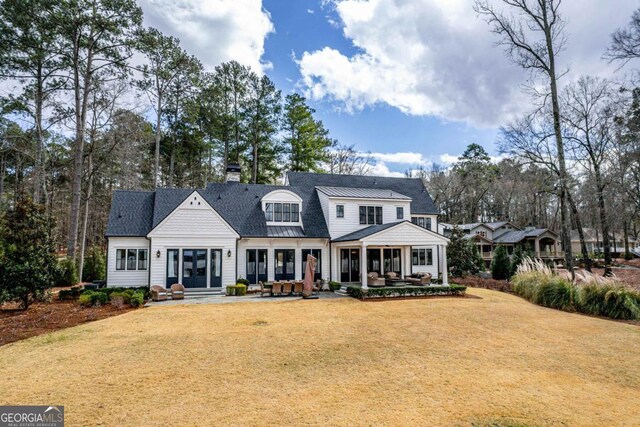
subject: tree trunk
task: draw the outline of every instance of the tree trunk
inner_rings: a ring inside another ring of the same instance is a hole
[[[600,171],[599,165],[594,164],[594,175],[596,183],[600,222],[603,235],[603,243],[605,267],[604,272],[604,276],[611,276],[612,274],[611,266],[612,260],[610,243],[609,238],[609,226],[606,212],[604,196],[604,188]]]
[[[251,181],[253,184],[257,184],[258,170],[258,142],[254,140],[253,147],[253,154],[252,163],[253,161],[252,176]]]
[[[591,272],[591,260],[588,253],[586,245],[584,233],[579,213],[576,205],[570,193],[568,195],[568,199],[576,224],[576,228],[579,236],[582,258],[585,268],[587,271]]]
[[[78,278],[80,282],[82,282],[83,268],[84,264],[84,260],[86,248],[86,237],[89,214],[90,213],[89,208],[92,191],[93,176],[94,176],[93,169],[92,154],[93,153],[89,152],[87,170],[90,171],[87,184],[86,197],[84,205],[84,215],[81,233],[80,245],[80,249],[78,271]]]
[[[43,94],[42,67],[39,63],[36,79],[35,108],[35,127],[36,147],[35,154],[34,177],[33,199],[34,203],[38,204],[42,202],[41,198],[42,196],[41,192],[44,180],[43,161],[43,133],[42,124]]]
[[[3,206],[4,186],[5,182],[6,166],[5,156],[1,154],[0,159],[0,210],[1,212]]]
[[[92,51],[89,51],[87,58],[86,69],[82,70],[79,61],[79,55],[76,51],[73,73],[74,73],[75,112],[76,126],[76,131],[74,147],[74,153],[72,191],[72,197],[67,244],[67,254],[72,260],[77,261],[77,253],[76,249],[78,238],[79,221],[80,213],[83,164],[84,140],[86,113],[92,77]],[[80,87],[80,76],[84,71],[83,88]],[[77,44],[74,48],[78,49]]]
[[[559,178],[561,190],[560,206],[562,225],[561,223],[562,238],[565,255],[565,266],[571,274],[572,281],[575,279],[575,273],[573,269],[573,260],[570,241],[570,219],[567,213],[567,196],[568,192],[567,175],[562,134],[561,125],[561,118],[558,97],[558,92],[555,68],[555,53],[553,49],[553,43],[551,31],[551,27],[548,22],[547,9],[546,4],[543,8],[545,27],[545,35],[547,50],[549,58],[549,74],[553,115],[553,121],[559,169]]]
[[[159,181],[159,170],[160,152],[161,130],[161,97],[162,96],[158,95],[157,107],[156,122],[155,148],[153,187],[154,189],[158,187]]]
[[[628,227],[628,223],[625,219],[623,222],[623,228],[624,248],[625,252],[624,255],[625,260],[630,254],[629,249],[629,243],[628,245],[629,238]]]

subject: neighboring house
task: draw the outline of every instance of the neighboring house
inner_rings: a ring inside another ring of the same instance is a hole
[[[465,232],[465,239],[473,240],[487,265],[491,263],[496,246],[501,245],[506,247],[508,253],[512,254],[518,245],[526,252],[537,258],[548,259],[562,259],[564,255],[562,251],[558,234],[551,230],[542,228],[527,227],[523,229],[508,221],[500,221],[498,222],[462,224],[456,226]],[[440,223],[444,228],[444,236],[450,236],[454,226],[450,224]]]
[[[315,278],[343,282],[357,282],[367,287],[366,272],[407,274],[415,272],[428,272],[446,282],[446,237],[436,232],[438,213],[421,179],[356,176],[289,172],[284,185],[256,185],[239,183],[239,166],[229,165],[226,183],[211,183],[204,189],[172,189],[160,188],[155,191],[114,191],[106,235],[108,240],[107,281],[109,286],[134,286],[183,284],[186,288],[219,288],[234,283],[240,276],[252,282],[303,279],[308,253],[318,259]]]
[[[585,243],[588,253],[602,253],[604,250],[601,231],[593,228],[583,228],[583,232],[585,239]],[[612,256],[619,257],[624,254],[625,249],[624,236],[623,232],[616,232],[614,233],[610,233],[609,237]],[[578,232],[577,230],[571,230],[571,243],[573,254],[580,254],[582,250]],[[639,247],[638,239],[629,235],[628,238],[628,244],[630,251]],[[633,251],[632,251],[633,255],[640,256]]]

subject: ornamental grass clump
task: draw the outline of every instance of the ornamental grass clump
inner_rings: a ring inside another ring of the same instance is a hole
[[[585,272],[576,274],[579,283],[575,284],[559,275],[542,261],[525,258],[517,269],[516,275],[512,279],[513,289],[516,294],[536,304],[565,311],[575,311],[587,314],[615,319],[628,320],[640,320],[640,292],[625,287],[614,277],[604,277]]]

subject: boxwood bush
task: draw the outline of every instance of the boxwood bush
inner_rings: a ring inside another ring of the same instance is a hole
[[[106,288],[98,290],[86,290],[80,295],[78,300],[80,304],[87,307],[92,306],[97,306],[106,304],[113,300],[122,300],[123,303],[134,307],[142,306],[148,297],[147,288]]]
[[[464,295],[466,291],[466,286],[452,284],[448,286],[417,286],[393,287],[369,288],[365,290],[359,287],[353,286],[347,287],[347,293],[354,298],[362,299],[383,298],[406,297],[414,297],[430,295]]]

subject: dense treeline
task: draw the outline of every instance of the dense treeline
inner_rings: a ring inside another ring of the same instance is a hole
[[[0,212],[15,205],[21,197],[30,197],[56,223],[54,241],[82,266],[82,258],[90,247],[102,244],[112,190],[119,189],[152,189],[156,187],[199,187],[221,179],[229,161],[242,164],[242,182],[277,183],[286,170],[370,174],[376,161],[351,147],[340,147],[300,94],[283,94],[268,77],[232,60],[206,71],[199,59],[187,53],[176,38],[142,26],[142,11],[134,0],[0,0],[0,81],[5,95],[0,101]],[[410,173],[423,177],[446,222],[455,223],[509,219],[522,225],[533,224],[561,231],[566,244],[569,229],[598,228],[608,251],[608,232],[638,235],[640,211],[640,92],[633,79],[613,81],[587,76],[563,86],[554,64],[566,41],[559,0],[474,2],[477,13],[485,18],[515,64],[531,72],[535,90],[531,100],[532,111],[502,126],[498,143],[504,158],[495,162],[480,145],[472,144],[452,167],[419,168]],[[640,15],[637,11],[628,27],[615,32],[606,57],[612,61],[633,61],[639,57]],[[498,11],[493,3],[505,3]]]
[[[152,189],[156,187],[202,187],[208,182],[221,180],[227,163],[232,161],[241,163],[244,182],[272,183],[281,178],[284,170],[315,171],[331,161],[329,149],[336,145],[303,97],[297,94],[283,95],[269,78],[233,61],[222,64],[211,71],[205,70],[199,60],[185,52],[178,40],[155,29],[142,27],[142,11],[134,0],[2,0],[0,4],[0,74],[8,94],[1,99],[0,134],[0,209],[14,206],[20,197],[28,197],[45,206],[58,225],[55,240],[73,259],[82,258],[86,248],[102,243],[111,193],[114,189]]]

